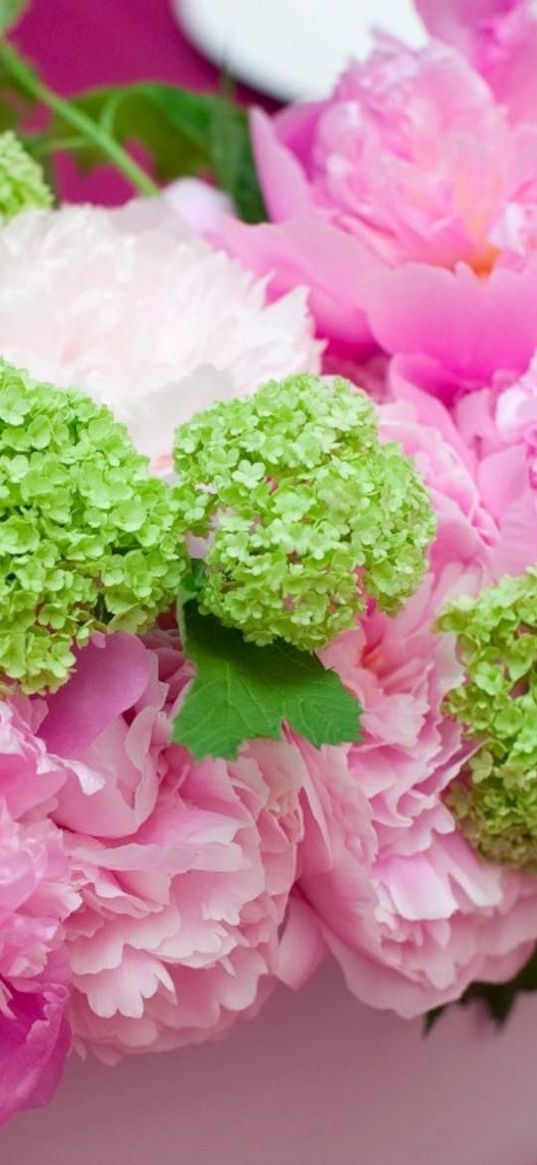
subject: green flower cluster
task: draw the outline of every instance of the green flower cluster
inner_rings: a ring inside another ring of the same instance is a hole
[[[448,803],[470,843],[487,859],[537,871],[537,572],[535,568],[516,578],[507,576],[495,587],[483,591],[477,600],[462,598],[441,617],[440,629],[457,634],[460,658],[466,670],[466,681],[447,696],[446,710],[463,724],[467,740],[476,744],[476,751],[468,762],[463,778],[452,785],[448,795]]]
[[[279,637],[304,650],[316,650],[353,625],[369,594],[385,611],[394,612],[418,586],[425,568],[427,548],[436,527],[426,491],[414,467],[395,443],[380,445],[373,407],[365,394],[341,378],[326,382],[312,375],[295,375],[281,382],[268,382],[251,398],[222,403],[200,413],[177,431],[174,462],[179,478],[179,498],[186,529],[207,541],[206,572],[200,596],[201,611],[216,615],[224,625],[239,628],[247,639],[263,646]]]
[[[58,688],[66,679],[74,661],[72,646],[84,644],[96,629],[140,631],[149,626],[156,613],[170,605],[178,591],[185,566],[174,494],[164,483],[148,474],[147,460],[136,452],[124,427],[116,422],[110,412],[74,390],[63,391],[32,381],[27,374],[0,360],[0,672],[29,692]]]
[[[0,218],[9,219],[30,207],[49,208],[52,204],[52,194],[44,179],[42,169],[28,154],[19,140],[12,131],[6,131],[0,134]]]

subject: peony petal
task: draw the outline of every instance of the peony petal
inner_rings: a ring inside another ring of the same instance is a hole
[[[216,240],[258,275],[269,275],[271,296],[278,297],[297,285],[306,287],[309,292],[309,305],[317,323],[318,333],[336,344],[344,343],[367,352],[375,349],[364,316],[364,290],[367,273],[378,266],[377,262],[361,244],[327,222],[306,217],[295,219],[276,225],[248,226],[230,218],[223,221],[217,233]]]
[[[63,984],[33,984],[31,991],[12,991],[10,1004],[12,1016],[7,1018],[0,1013],[0,1126],[16,1112],[25,1107],[44,1104],[50,1099],[61,1078],[70,1042],[69,1028],[63,1016],[68,994]]]
[[[537,346],[537,261],[532,261],[523,271],[495,270],[488,279],[482,280],[468,268],[461,265],[453,272],[415,263],[404,264],[395,270],[369,268],[364,289],[364,303],[368,320],[379,344],[389,352],[400,354],[416,354],[434,359],[447,373],[480,386],[490,381],[499,368],[524,372]],[[505,320],[516,320],[516,327],[505,327]]]
[[[290,988],[299,989],[313,974],[326,956],[327,949],[319,923],[314,913],[300,895],[295,893],[290,899],[288,915],[280,942],[277,966],[277,977]]]
[[[250,116],[252,144],[257,164],[258,175],[268,210],[270,219],[274,222],[297,218],[309,213],[312,208],[311,188],[299,163],[292,152],[280,142],[277,130],[277,122],[259,109],[254,109]]]
[[[534,119],[537,100],[537,22],[532,4],[526,0],[449,0],[416,0],[416,6],[428,29],[433,35],[458,48],[486,78],[498,99],[509,108],[511,115],[519,119]]]
[[[94,641],[77,653],[77,665],[69,682],[48,698],[48,713],[41,726],[40,733],[50,751],[60,756],[81,757],[82,753],[114,718],[133,706],[142,695],[148,683],[149,667],[147,653],[141,642],[133,636],[120,633],[108,637],[103,641]]]

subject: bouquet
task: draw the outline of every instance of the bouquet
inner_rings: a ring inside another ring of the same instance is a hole
[[[530,2],[418,2],[431,39],[417,52],[381,33],[369,61],[351,63],[326,101],[292,106],[273,116],[240,110],[229,96],[202,96],[154,83],[94,90],[67,102],[50,91],[13,46],[10,30],[25,4],[0,5],[0,800],[0,1121],[53,1095],[69,1050],[113,1063],[126,1054],[161,1051],[222,1036],[236,1021],[255,1016],[278,981],[298,989],[326,956],[338,961],[348,988],[361,1001],[431,1023],[447,1003],[481,998],[504,1020],[520,990],[537,988],[537,18]],[[131,185],[132,195],[119,210],[61,204],[54,192],[55,158],[67,150],[85,167],[111,162]]]

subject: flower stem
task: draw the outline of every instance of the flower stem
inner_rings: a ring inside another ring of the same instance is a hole
[[[158,193],[159,188],[121,145],[96,122],[67,100],[62,99],[45,85],[40,80],[9,43],[4,40],[0,42],[0,62],[17,87],[31,98],[41,103],[60,118],[63,123],[70,126],[101,151],[104,157],[115,166],[140,193],[151,196]]]

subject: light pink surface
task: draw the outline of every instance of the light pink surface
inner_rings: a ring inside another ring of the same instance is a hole
[[[0,1133],[1,1165],[190,1165],[534,1165],[537,1161],[537,1117],[535,1107],[535,1033],[537,1029],[537,999],[525,997],[504,1033],[498,1034],[478,1010],[452,1012],[425,1041],[418,1021],[406,1023],[390,1015],[363,1008],[348,996],[335,969],[327,966],[297,995],[282,988],[255,1022],[238,1028],[222,1043],[124,1062],[114,1069],[72,1061],[60,1092],[50,1108],[20,1116]]]

